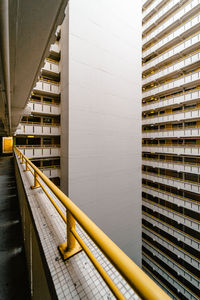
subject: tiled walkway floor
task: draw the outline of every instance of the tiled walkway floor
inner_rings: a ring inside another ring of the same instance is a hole
[[[20,220],[19,207],[17,196],[13,157],[0,157],[0,300],[8,300],[15,299],[26,300],[30,299],[27,278],[28,276],[26,268],[26,263],[23,248],[23,243]]]

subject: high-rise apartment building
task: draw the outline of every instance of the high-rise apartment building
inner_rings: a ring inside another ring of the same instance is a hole
[[[141,96],[141,32],[138,28],[141,18],[140,2],[136,5],[130,0],[122,9],[120,1],[110,0],[110,9],[106,10],[107,2],[74,0],[69,2],[65,12],[65,18],[56,33],[56,42],[51,46],[49,55],[46,60],[39,79],[34,88],[28,103],[31,111],[31,115],[23,117],[16,132],[16,145],[52,180],[77,204],[141,267],[141,131],[141,104],[138,100]],[[119,219],[125,220],[119,223]]]
[[[142,122],[143,150],[142,155],[143,163],[142,167],[143,173],[142,178],[143,215],[142,220],[143,231],[142,235],[143,241],[142,249],[144,270],[151,276],[175,299],[199,299],[200,291],[200,236],[199,232],[200,228],[200,147],[200,74],[199,70],[200,64],[200,1],[196,0],[190,1],[182,1],[174,0],[168,1],[157,0],[153,1],[143,1],[143,71]]]
[[[60,53],[59,40],[60,38],[58,29],[55,43],[51,45],[49,52],[49,56],[46,58],[38,80],[30,96],[30,98],[26,107],[27,115],[22,117],[21,121],[15,134],[16,141],[16,145],[22,150],[24,154],[28,156],[35,165],[43,171],[45,175],[51,179],[56,185],[60,186],[60,115],[61,111],[60,106],[60,72],[59,67]]]
[[[29,115],[24,115],[16,132],[16,145],[28,157],[82,209],[140,266],[142,251],[142,267],[173,299],[198,300],[200,293],[200,171],[200,0],[143,0],[142,85],[142,104],[140,95],[141,72],[140,29],[140,5],[129,0],[121,8],[121,2],[114,0],[107,1],[91,0],[73,0],[68,3],[63,21],[56,33],[56,41],[51,47],[38,81],[33,90],[28,103]],[[142,112],[142,189],[141,184],[141,105]],[[141,225],[142,227],[142,248],[141,245]],[[142,226],[141,223],[141,205],[142,207]]]

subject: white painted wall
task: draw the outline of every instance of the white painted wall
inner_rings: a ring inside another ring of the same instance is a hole
[[[65,35],[68,29],[68,21],[64,21],[61,31],[61,84],[62,112],[69,106],[69,120],[65,121],[67,114],[63,117],[62,126],[62,148],[67,146],[67,122],[69,122],[68,152],[69,158],[68,163],[65,156],[62,160],[62,188],[65,192],[69,191],[70,198],[77,204],[139,265],[141,265],[141,134],[141,21],[141,8],[140,1],[127,0],[123,1],[115,0],[74,0],[69,2],[69,54],[67,54]],[[69,78],[67,83],[63,74],[67,74],[68,65],[67,60],[69,60]],[[68,189],[66,185],[66,175],[68,170]]]

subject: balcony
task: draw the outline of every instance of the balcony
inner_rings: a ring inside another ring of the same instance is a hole
[[[153,239],[162,245],[166,248],[173,251],[176,255],[182,259],[186,259],[184,260],[189,263],[192,261],[192,265],[196,267],[198,269],[200,268],[200,264],[199,263],[191,254],[187,252],[183,249],[177,245],[166,239],[160,235],[153,232],[150,229],[143,226],[143,232],[151,238]]]
[[[35,87],[33,89],[34,92],[36,93],[50,95],[54,96],[58,96],[60,93],[60,87],[58,83],[50,81],[45,81],[41,80],[37,82]]]
[[[144,212],[143,215],[144,220],[145,220],[152,224],[152,227],[156,227],[160,229],[165,231],[165,232],[170,234],[174,237],[178,239],[179,241],[183,241],[186,244],[197,250],[198,250],[198,241],[194,239],[185,233],[181,231],[180,231],[174,227],[167,224],[168,223],[163,222],[147,213]]]
[[[165,122],[174,121],[185,120],[189,120],[193,119],[198,118],[200,117],[200,110],[199,108],[197,109],[189,109],[184,111],[180,111],[168,113],[156,116],[157,117],[151,117],[143,119],[142,122],[143,125],[150,124],[160,123]]]
[[[185,5],[182,4],[181,7],[177,6],[177,10],[173,15],[156,27],[157,24],[154,25],[156,26],[152,28],[151,32],[144,37],[143,42],[143,48],[145,48],[149,47],[152,43],[157,41],[160,39],[169,32],[173,30],[177,27],[184,23],[194,15],[195,15],[199,8],[199,5],[198,0],[196,1],[191,1],[193,2]],[[163,18],[163,13],[162,16]]]
[[[188,92],[180,94],[181,95],[170,96],[165,98],[158,101],[152,100],[152,102],[147,102],[147,103],[143,105],[142,109],[143,113],[145,111],[161,108],[168,106],[169,106],[182,103],[193,100],[198,100],[198,99],[200,96],[200,92],[199,88],[195,88]]]
[[[179,44],[171,48],[162,54],[161,54],[157,57],[153,58],[153,59],[146,62],[143,67],[143,71],[145,75],[153,74],[153,72],[157,69],[163,68],[171,63],[180,59],[184,56],[188,55],[195,51],[199,51],[199,47],[200,33],[197,33],[192,36],[179,43]]]
[[[16,131],[16,135],[51,135],[55,136],[56,135],[60,135],[60,126],[52,125],[40,125],[36,124],[32,125],[33,124],[28,124],[20,123],[19,127]]]
[[[147,21],[150,19],[151,19],[153,15],[159,11],[163,5],[165,5],[166,2],[167,4],[167,0],[156,0],[152,2],[144,12],[143,15],[143,23],[149,22]]]
[[[56,145],[20,145],[17,147],[19,147],[23,154],[30,158],[34,158],[51,157],[60,156],[60,147]]]
[[[44,103],[29,101],[28,105],[26,106],[30,107],[31,111],[31,112],[36,113],[50,115],[60,115],[61,112],[60,105],[57,105]]]
[[[196,85],[200,84],[199,77],[200,79],[200,72],[195,70],[195,71],[185,75],[183,75],[180,77],[176,79],[170,81],[166,83],[160,84],[161,85],[156,84],[153,88],[143,92],[143,98],[145,98],[153,96],[159,97],[162,96],[172,94],[184,89],[188,89],[191,87],[198,86]]]
[[[50,59],[46,59],[45,62],[44,66],[41,71],[44,72],[46,71],[47,72],[53,73],[57,75],[59,74],[59,67],[58,62],[54,61]]]
[[[55,43],[50,46],[50,53],[49,58],[52,59],[59,61],[60,57],[60,47],[58,42]]]
[[[28,262],[30,267],[29,271],[32,275],[31,280],[31,284],[33,287],[32,294],[35,298],[42,287],[42,299],[46,299],[51,298],[53,294],[59,299],[63,298],[68,299],[78,298],[99,299],[107,298],[112,299],[139,299],[137,294],[143,299],[165,300],[170,299],[151,279],[128,258],[106,235],[66,196],[41,172],[16,148],[16,155],[15,160],[17,181],[20,198],[23,227],[25,239],[25,247],[27,252]],[[68,258],[67,262],[62,260],[57,248],[59,243],[60,252],[64,259]],[[34,268],[37,256],[37,268]],[[67,234],[67,237],[68,247],[65,242]],[[38,275],[41,279],[38,285]],[[50,279],[51,285],[48,284]]]
[[[179,1],[180,0],[174,0],[176,1],[171,1],[165,5],[162,9],[146,22],[143,26],[144,33],[148,32],[147,31],[152,29],[152,27],[159,23],[163,21],[163,19],[167,18],[171,13],[177,9],[177,5]]]
[[[172,203],[177,205],[177,206],[181,207],[181,206],[191,210],[195,212],[198,211],[199,207],[198,203],[189,199],[184,198],[186,197],[181,197],[177,195],[173,195],[172,193],[165,191],[153,188],[143,184],[142,191],[151,195]],[[199,263],[200,265],[200,262]]]
[[[199,20],[199,15],[196,15],[193,17],[188,21],[167,35],[160,41],[159,41],[149,48],[143,52],[143,57],[145,61],[149,60],[152,54],[156,56],[159,55],[165,51],[176,45],[183,40],[196,33],[199,31],[199,23],[198,18]]]
[[[185,164],[176,162],[160,161],[152,161],[147,159],[143,159],[142,164],[157,168],[163,168],[173,170],[180,172],[187,172],[195,174],[200,174],[200,165]]]
[[[199,225],[197,220],[193,220],[193,219],[182,215],[179,213],[175,212],[172,210],[161,206],[161,205],[153,203],[145,199],[143,199],[143,203],[144,205],[152,210],[156,211],[156,212],[172,219],[173,220],[177,221],[177,222],[186,225],[184,226],[188,226],[193,229],[197,231],[199,230]]]
[[[181,59],[180,59],[176,62],[175,62],[168,66],[168,65],[164,68],[163,68],[159,71],[150,75],[147,77],[143,79],[143,84],[144,88],[147,84],[149,85],[154,83],[154,81],[158,83],[162,82],[166,80],[169,80],[175,76],[179,76],[185,72],[186,71],[187,73],[190,69],[192,72],[192,68],[195,68],[196,64],[198,67],[200,58],[200,53],[195,53]]]
[[[142,137],[145,138],[160,138],[177,137],[198,137],[200,134],[200,128],[196,127],[197,128],[191,128],[177,129],[154,131],[146,131],[142,133]]]
[[[183,146],[178,145],[174,145],[170,144],[172,145],[143,145],[143,151],[148,152],[150,152],[155,153],[153,152],[162,153],[176,154],[183,155],[200,155],[200,147],[193,145],[181,145]]]
[[[191,192],[198,193],[200,193],[200,187],[198,183],[193,183],[188,181],[180,180],[182,179],[177,179],[173,177],[169,177],[160,175],[156,175],[152,173],[147,172],[143,172],[142,178],[149,180],[163,184],[172,186],[173,187]]]
[[[60,168],[56,167],[47,167],[49,168],[45,167],[47,168],[40,168],[40,169],[43,173],[44,175],[51,179],[51,178],[60,177]]]

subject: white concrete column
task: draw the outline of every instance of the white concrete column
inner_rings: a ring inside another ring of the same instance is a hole
[[[67,17],[62,25],[61,42],[61,90],[62,116],[61,120],[62,128],[62,153],[61,157],[62,179],[62,189],[69,194],[70,198],[110,236],[137,264],[141,266],[141,114],[141,6],[140,1],[98,0],[74,0],[69,2],[69,41],[66,36],[68,30]]]

